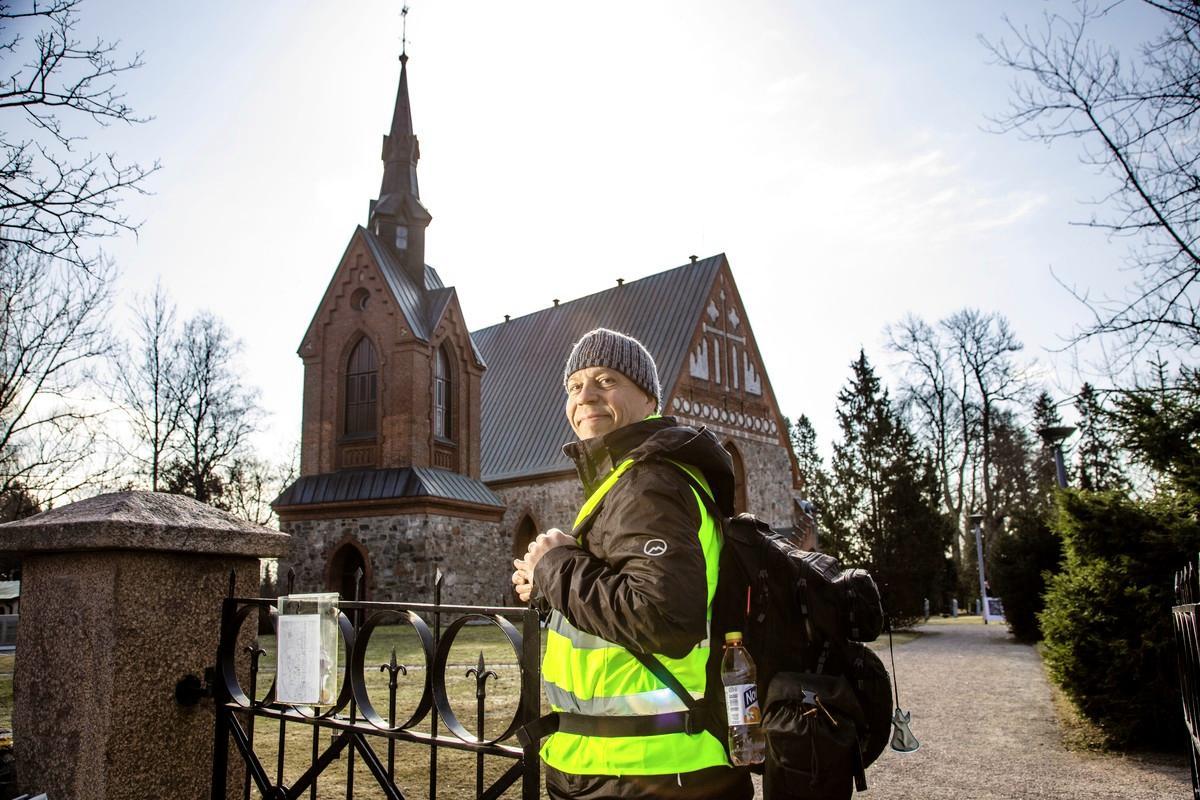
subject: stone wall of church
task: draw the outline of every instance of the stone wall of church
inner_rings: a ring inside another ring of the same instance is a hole
[[[545,482],[511,486],[491,487],[508,508],[500,523],[510,538],[510,553],[524,552],[524,547],[517,547],[514,539],[518,534],[522,520],[527,516],[532,520],[535,531],[540,533],[554,527],[569,532],[579,509],[584,501],[583,492],[579,479],[573,476],[553,479]]]
[[[325,590],[327,565],[338,549],[347,543],[368,553],[367,583],[369,600],[431,602],[435,571],[440,568],[444,575],[442,598],[445,603],[505,604],[510,596],[510,541],[506,531],[499,523],[423,514],[284,521],[279,527],[292,536],[291,558],[280,564],[281,577],[291,565],[296,570],[296,591]]]
[[[737,447],[742,457],[746,475],[746,497],[748,510],[774,527],[789,527],[793,525],[792,475],[790,459],[786,448],[778,444],[738,438]]]

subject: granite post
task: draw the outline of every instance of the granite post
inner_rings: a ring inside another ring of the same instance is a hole
[[[211,699],[188,708],[177,704],[174,694],[177,681],[188,675],[202,676],[215,663],[222,598],[228,593],[231,570],[239,596],[257,596],[259,585],[259,558],[285,555],[289,537],[181,496],[147,492],[122,492],[102,495],[0,526],[0,551],[22,553],[22,591],[14,679],[14,752],[20,789],[72,800],[116,800],[120,798],[209,798],[215,714]],[[231,753],[231,787],[241,788],[241,759]]]

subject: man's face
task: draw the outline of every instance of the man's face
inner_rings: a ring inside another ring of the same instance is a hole
[[[588,367],[572,373],[567,382],[566,414],[573,430],[580,440],[603,435],[624,426],[641,420],[655,411],[655,401],[621,372],[605,367]]]

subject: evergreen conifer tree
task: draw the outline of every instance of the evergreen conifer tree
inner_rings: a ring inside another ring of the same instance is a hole
[[[826,533],[822,549],[837,556],[845,565],[869,568],[879,583],[884,596],[885,609],[894,619],[909,620],[920,614],[925,597],[937,602],[945,569],[946,551],[955,526],[939,512],[936,475],[918,448],[916,440],[891,407],[889,396],[862,350],[851,366],[851,379],[838,395],[837,416],[842,440],[835,444],[829,486],[829,510],[824,519]]]
[[[1075,407],[1079,417],[1079,428],[1080,436],[1076,452],[1080,488],[1090,491],[1118,490],[1127,488],[1128,482],[1121,464],[1120,452],[1113,440],[1112,432],[1108,426],[1108,415],[1094,387],[1085,381],[1075,401]]]

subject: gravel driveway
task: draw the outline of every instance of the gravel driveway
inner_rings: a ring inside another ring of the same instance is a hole
[[[901,706],[912,712],[912,730],[923,746],[907,756],[888,749],[868,771],[869,790],[863,800],[959,800],[1025,798],[1071,798],[1139,800],[1191,797],[1190,773],[1184,759],[1129,757],[1070,752],[1062,746],[1048,682],[1035,649],[1011,640],[1004,625],[975,623],[931,624],[918,628],[922,636],[895,649]],[[879,654],[887,662],[886,638]]]

